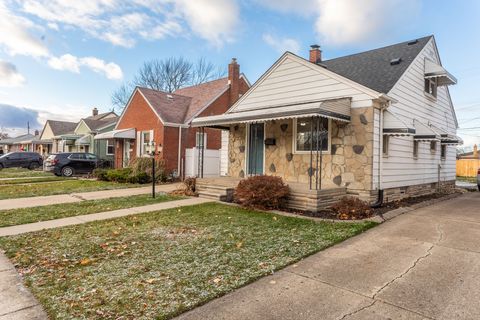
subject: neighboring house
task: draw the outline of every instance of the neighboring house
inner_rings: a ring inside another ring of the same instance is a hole
[[[99,134],[113,130],[118,120],[118,116],[114,113],[109,113],[103,117],[97,113],[95,108],[94,110],[94,115],[80,120],[73,132],[75,136],[80,136],[74,141],[75,149],[71,151],[82,152],[88,152],[96,154],[101,159],[110,160],[113,164],[114,156],[114,152],[113,139],[107,140],[94,140],[94,137]]]
[[[447,85],[456,84],[456,79],[442,67],[434,36],[423,38],[330,60],[322,60],[320,46],[311,46],[309,61],[286,51],[224,115],[198,117],[191,122],[195,127],[221,128],[230,132],[228,173],[232,180],[256,174],[280,175],[292,188],[313,190],[293,207],[314,210],[322,206],[322,195],[329,195],[325,190],[337,190],[336,195],[347,192],[373,202],[384,195],[387,202],[409,195],[417,195],[432,192],[441,184],[453,185],[455,180],[455,145],[462,142],[456,135],[457,121]]]
[[[82,119],[78,122],[74,122],[51,120],[47,120],[40,136],[40,140],[46,147],[39,151],[41,154],[45,154],[67,152],[89,152],[94,153],[104,159],[108,159],[106,142],[94,142],[93,136],[99,133],[110,130],[115,126],[118,116],[113,112],[108,112],[99,114],[97,108],[93,108],[91,116]],[[111,160],[113,160],[113,155],[110,155]]]
[[[461,153],[457,155],[457,158],[460,159],[471,159],[480,160],[480,154],[478,151],[478,146],[475,144],[472,151],[468,152]]]
[[[38,139],[39,135],[38,136],[38,131],[35,131],[35,135],[30,134],[26,134],[11,138],[4,139],[0,140],[0,149],[4,153],[20,151],[36,151],[36,145],[34,142]]]
[[[475,144],[473,148],[473,151],[469,152],[465,152],[457,155],[456,166],[456,175],[463,177],[477,177],[478,173],[480,169],[480,154],[478,151],[478,146]]]
[[[137,87],[132,94],[120,117],[114,131],[100,134],[94,139],[115,139],[115,164],[117,168],[128,166],[130,160],[138,157],[149,156],[153,150],[165,161],[167,170],[183,176],[186,163],[187,150],[192,154],[192,148],[204,144],[207,150],[219,150],[221,146],[221,134],[218,130],[206,129],[204,136],[195,128],[190,128],[190,122],[196,117],[223,114],[244,93],[248,90],[249,84],[246,78],[240,74],[238,64],[234,58],[229,65],[228,77],[177,90],[173,93],[168,93],[151,89]],[[228,161],[225,157],[224,161]]]
[[[52,120],[47,120],[45,124],[39,139],[42,143],[46,147],[41,150],[41,154],[47,154],[63,152],[68,152],[72,148],[74,140],[68,140],[67,137],[73,136],[73,132],[77,125],[77,122],[72,122]]]

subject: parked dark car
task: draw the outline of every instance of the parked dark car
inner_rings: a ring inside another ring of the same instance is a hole
[[[479,167],[477,174],[477,185],[480,192],[480,169]]]
[[[51,154],[45,161],[45,170],[53,172],[55,175],[60,176],[70,177],[77,174],[83,174],[90,173],[96,168],[101,166],[102,161],[98,159],[96,155],[89,153],[59,153],[57,154]]]
[[[11,152],[0,156],[0,170],[4,168],[11,168],[15,167],[22,168],[27,168],[31,170],[36,169],[43,165],[43,160],[41,155],[37,153],[33,152]]]

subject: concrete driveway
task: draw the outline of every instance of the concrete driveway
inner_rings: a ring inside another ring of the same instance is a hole
[[[402,215],[360,235],[310,257],[283,270],[182,315],[178,319],[471,319],[480,319],[480,193],[469,193],[460,197]]]

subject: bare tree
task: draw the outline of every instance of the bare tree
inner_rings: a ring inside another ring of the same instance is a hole
[[[123,108],[126,104],[135,87],[140,86],[171,93],[180,88],[191,85],[196,85],[216,79],[225,76],[226,72],[225,68],[220,68],[202,58],[201,58],[194,64],[181,57],[174,57],[166,59],[160,60],[157,59],[145,62],[137,72],[132,82],[128,82],[123,84],[111,94],[111,100],[114,108]]]

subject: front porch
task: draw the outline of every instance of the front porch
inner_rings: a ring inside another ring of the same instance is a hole
[[[287,206],[290,209],[305,211],[316,211],[327,208],[348,194],[346,187],[336,187],[319,190],[310,189],[308,184],[302,183],[288,182],[290,194]],[[218,200],[225,202],[232,202],[234,190],[240,181],[240,178],[226,177],[222,177],[218,178],[198,178],[196,185],[197,191],[200,197]]]

